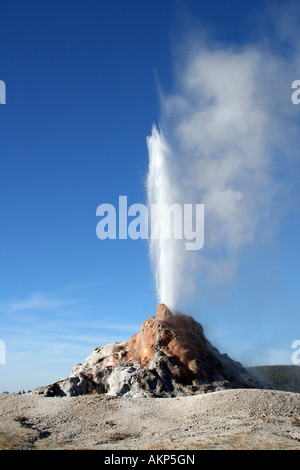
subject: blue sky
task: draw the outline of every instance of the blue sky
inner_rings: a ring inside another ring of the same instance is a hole
[[[299,12],[292,2],[282,15],[282,2],[245,1],[105,0],[11,1],[1,4],[1,56],[0,79],[5,81],[7,89],[7,104],[0,107],[0,200],[1,210],[0,281],[0,339],[6,343],[6,364],[0,364],[0,390],[14,391],[32,389],[69,375],[72,366],[89,355],[94,347],[128,338],[139,330],[143,320],[155,313],[157,301],[146,240],[99,240],[96,236],[96,207],[103,202],[117,205],[119,195],[127,195],[129,204],[146,202],[145,182],[148,166],[146,138],[151,132],[152,123],[163,122],[165,98],[180,90],[178,69],[203,35],[208,36],[206,48],[232,48],[255,44],[256,51],[266,47],[273,67],[277,60],[287,65],[287,74],[265,84],[265,94],[260,97],[274,113],[274,127],[268,136],[274,139],[271,182],[285,184],[276,201],[285,198],[283,207],[275,202],[271,207],[272,228],[268,225],[259,226],[253,242],[240,253],[235,275],[218,283],[201,279],[195,296],[183,303],[184,313],[193,314],[203,325],[209,339],[220,349],[246,365],[291,363],[291,343],[299,337],[299,230],[299,133],[300,108],[290,102],[292,80],[300,79],[299,63],[294,63],[297,50],[293,34]],[[284,121],[289,133],[286,138],[279,135]]]

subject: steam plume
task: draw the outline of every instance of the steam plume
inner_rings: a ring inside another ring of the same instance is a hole
[[[243,47],[212,46],[199,41],[198,45],[177,67],[177,91],[172,94],[161,94],[161,108],[160,131],[154,126],[148,139],[149,157],[149,171],[147,183],[149,203],[205,203],[205,248],[199,253],[186,252],[183,244],[176,240],[150,240],[150,253],[155,273],[159,302],[165,302],[171,309],[176,307],[193,283],[196,270],[203,276],[221,281],[237,271],[241,251],[258,240],[259,234],[270,231],[273,210],[278,213],[279,196],[286,195],[287,187],[279,173],[285,166],[283,157],[292,158],[289,141],[293,128],[293,111],[290,99],[290,85],[294,77],[292,68],[282,57],[271,52],[265,45],[259,44]],[[157,220],[157,224],[163,224],[164,220]]]

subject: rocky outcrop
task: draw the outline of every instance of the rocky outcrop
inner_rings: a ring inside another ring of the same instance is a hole
[[[239,363],[233,360],[225,354],[220,354],[218,350],[210,344],[204,335],[202,326],[191,317],[180,314],[173,315],[164,304],[158,304],[156,315],[144,321],[141,330],[127,341],[119,342],[95,348],[89,357],[83,362],[74,366],[69,377],[58,381],[48,386],[38,388],[32,393],[50,396],[75,396],[90,393],[107,394],[113,396],[146,396],[169,397],[184,395],[189,395],[231,388],[272,388],[250,373]]]

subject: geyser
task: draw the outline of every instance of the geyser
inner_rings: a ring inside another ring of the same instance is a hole
[[[181,258],[178,254],[183,248],[182,241],[171,237],[165,240],[161,235],[156,239],[152,238],[149,242],[150,256],[156,284],[157,297],[160,303],[164,302],[172,310],[176,310],[179,288],[179,280],[182,267]],[[175,201],[176,189],[174,184],[171,180],[171,152],[162,134],[153,125],[152,134],[147,140],[149,155],[149,170],[147,180],[147,184],[148,206],[155,204],[161,205],[165,204],[172,205]],[[155,218],[152,222],[154,228],[157,233],[161,234],[169,229],[169,221],[164,217],[163,212],[158,211]],[[174,221],[173,230],[176,231],[176,221]]]
[[[126,341],[113,343],[102,347],[95,348],[89,357],[81,363],[74,366],[70,377],[61,380],[45,387],[40,387],[32,393],[50,396],[74,396],[89,393],[107,394],[111,396],[142,396],[169,397],[190,395],[232,388],[271,388],[263,382],[246,371],[240,363],[234,361],[225,354],[220,354],[218,350],[209,343],[204,334],[202,326],[191,317],[180,314],[175,315],[163,304],[159,304],[155,315],[144,321],[140,331]]]

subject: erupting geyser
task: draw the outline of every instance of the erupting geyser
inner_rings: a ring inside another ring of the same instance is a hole
[[[182,283],[184,262],[183,249],[183,241],[174,237],[164,238],[164,230],[170,230],[170,219],[163,216],[163,212],[157,211],[151,222],[151,227],[157,235],[150,238],[150,254],[156,280],[156,285],[159,302],[156,314],[143,322],[141,330],[127,341],[113,343],[102,347],[96,347],[86,360],[74,366],[69,377],[45,387],[40,387],[33,392],[50,396],[74,396],[89,393],[107,394],[113,396],[147,396],[170,397],[181,395],[188,395],[231,388],[271,388],[263,382],[249,373],[241,364],[222,354],[210,344],[204,335],[202,326],[191,317],[176,312],[179,289]],[[174,204],[177,199],[182,200],[180,193],[174,184],[172,158],[172,154],[163,136],[154,125],[152,135],[148,138],[149,160],[149,170],[147,183],[148,205]],[[176,229],[175,221],[172,228]]]
[[[168,239],[164,239],[161,235],[170,228],[168,219],[164,218],[163,212],[157,212],[151,222],[152,226],[159,237],[150,239],[150,257],[155,277],[157,294],[159,303],[164,302],[171,310],[175,310],[177,303],[177,298],[179,290],[179,281],[182,268],[181,261],[179,253],[182,248],[182,241],[174,239],[172,236]],[[172,205],[176,200],[176,189],[174,183],[169,179],[172,173],[171,162],[172,154],[162,134],[158,132],[157,128],[153,125],[152,134],[147,140],[149,155],[149,169],[147,181],[148,206],[155,204],[161,205],[165,204]]]

